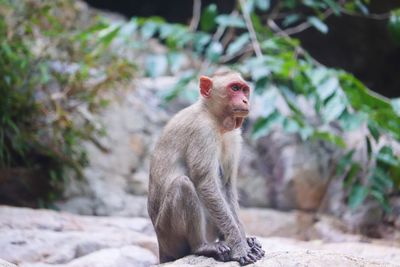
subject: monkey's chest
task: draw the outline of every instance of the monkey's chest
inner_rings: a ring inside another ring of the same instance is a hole
[[[218,170],[219,177],[220,179],[222,184],[226,184],[228,181],[231,173],[232,165],[232,161],[224,155],[222,155],[219,157]]]

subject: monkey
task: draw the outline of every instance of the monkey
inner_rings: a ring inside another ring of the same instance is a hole
[[[164,128],[155,146],[150,162],[148,201],[148,212],[157,235],[160,263],[172,261],[190,254],[212,257],[220,261],[238,261],[242,266],[255,262],[263,257],[265,253],[257,239],[253,237],[247,237],[238,215],[239,208],[236,181],[242,140],[240,127],[249,113],[249,105],[250,87],[238,72],[224,71],[210,76],[201,76],[199,80],[200,96],[198,101],[174,115]]]

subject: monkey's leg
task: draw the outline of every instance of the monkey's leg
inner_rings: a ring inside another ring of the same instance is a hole
[[[209,242],[206,237],[207,227],[203,207],[198,197],[194,186],[191,180],[185,176],[181,176],[174,179],[174,181],[170,184],[165,197],[161,206],[160,212],[155,224],[155,228],[159,245],[159,249],[160,263],[171,261],[185,256],[191,253],[204,256],[213,257],[218,260],[225,261],[230,260],[230,249],[224,241],[216,242]],[[209,237],[214,241],[219,237],[216,235]]]
[[[216,260],[223,261],[230,261],[230,249],[224,241],[216,242],[218,235],[218,231],[212,223],[208,221],[205,214],[203,205],[197,195],[196,190],[191,180],[188,177],[184,176],[179,178],[181,180],[180,189],[182,198],[181,202],[182,206],[182,211],[184,212],[187,229],[186,236],[193,254],[215,258]]]
[[[188,222],[185,215],[189,212],[184,201],[191,201],[185,197],[184,183],[181,177],[177,177],[169,186],[160,207],[159,213],[155,222],[155,231],[156,231],[159,248],[160,263],[162,263],[175,260],[190,254],[190,247],[186,237],[187,233],[186,226]]]

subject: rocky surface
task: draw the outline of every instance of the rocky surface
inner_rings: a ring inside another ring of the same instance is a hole
[[[157,263],[157,244],[151,223],[148,219],[142,218],[101,217],[81,216],[47,210],[35,210],[23,208],[13,208],[5,206],[0,206],[0,258],[9,262],[26,267],[58,266],[62,267],[105,266],[147,266]]]
[[[151,223],[148,218],[106,217],[82,216],[48,210],[37,210],[0,206],[0,266],[6,266],[43,267],[136,267],[157,265],[157,241]],[[263,236],[259,238],[266,252],[265,258],[253,266],[396,266],[400,266],[400,247],[384,245],[370,240],[363,240],[373,243],[360,243],[361,237],[343,234],[341,227],[333,227],[329,232],[329,223],[321,219],[314,223],[315,219],[311,214],[299,212],[287,213],[269,210],[253,209],[242,211],[241,216],[244,221],[248,233]],[[189,256],[175,262],[166,264],[161,266],[239,266],[233,262],[225,263],[217,262],[209,258]],[[301,241],[294,238],[304,238],[298,231],[313,233],[316,240],[310,241]],[[325,227],[325,231],[315,225],[322,222]]]
[[[267,253],[263,259],[249,266],[260,267],[270,267],[283,266],[292,267],[296,266],[313,267],[318,267],[322,266],[331,267],[343,266],[352,267],[383,267],[400,266],[382,261],[369,260],[337,253],[333,253],[324,251],[318,251],[304,250],[302,251],[297,251],[293,252],[285,251],[273,252]],[[190,256],[171,263],[167,263],[159,266],[168,267],[176,266],[183,267],[195,266],[198,267],[212,267],[216,266],[227,267],[238,267],[239,263],[233,262],[221,263],[209,258]]]

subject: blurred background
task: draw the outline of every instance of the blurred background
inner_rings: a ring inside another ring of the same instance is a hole
[[[198,78],[200,74],[210,75],[221,66],[227,66],[242,73],[253,89],[251,113],[243,128],[244,141],[238,181],[242,217],[249,233],[263,237],[282,237],[299,241],[320,240],[324,243],[359,242],[400,247],[400,0],[259,0],[217,1],[203,0],[184,1],[72,0],[0,0],[0,205],[0,246],[4,248],[0,257],[21,266],[67,266],[72,260],[98,252],[102,260],[113,253],[101,249],[125,246],[145,266],[156,262],[157,248],[146,210],[149,158],[155,142],[165,124],[172,115],[198,98]],[[132,265],[125,259],[120,266],[143,266],[136,262]],[[390,257],[400,260],[400,252],[396,251]],[[66,246],[66,240],[73,240],[73,246]],[[58,232],[44,234],[43,229]],[[132,238],[128,231],[138,234]],[[38,207],[49,211],[36,211]]]

